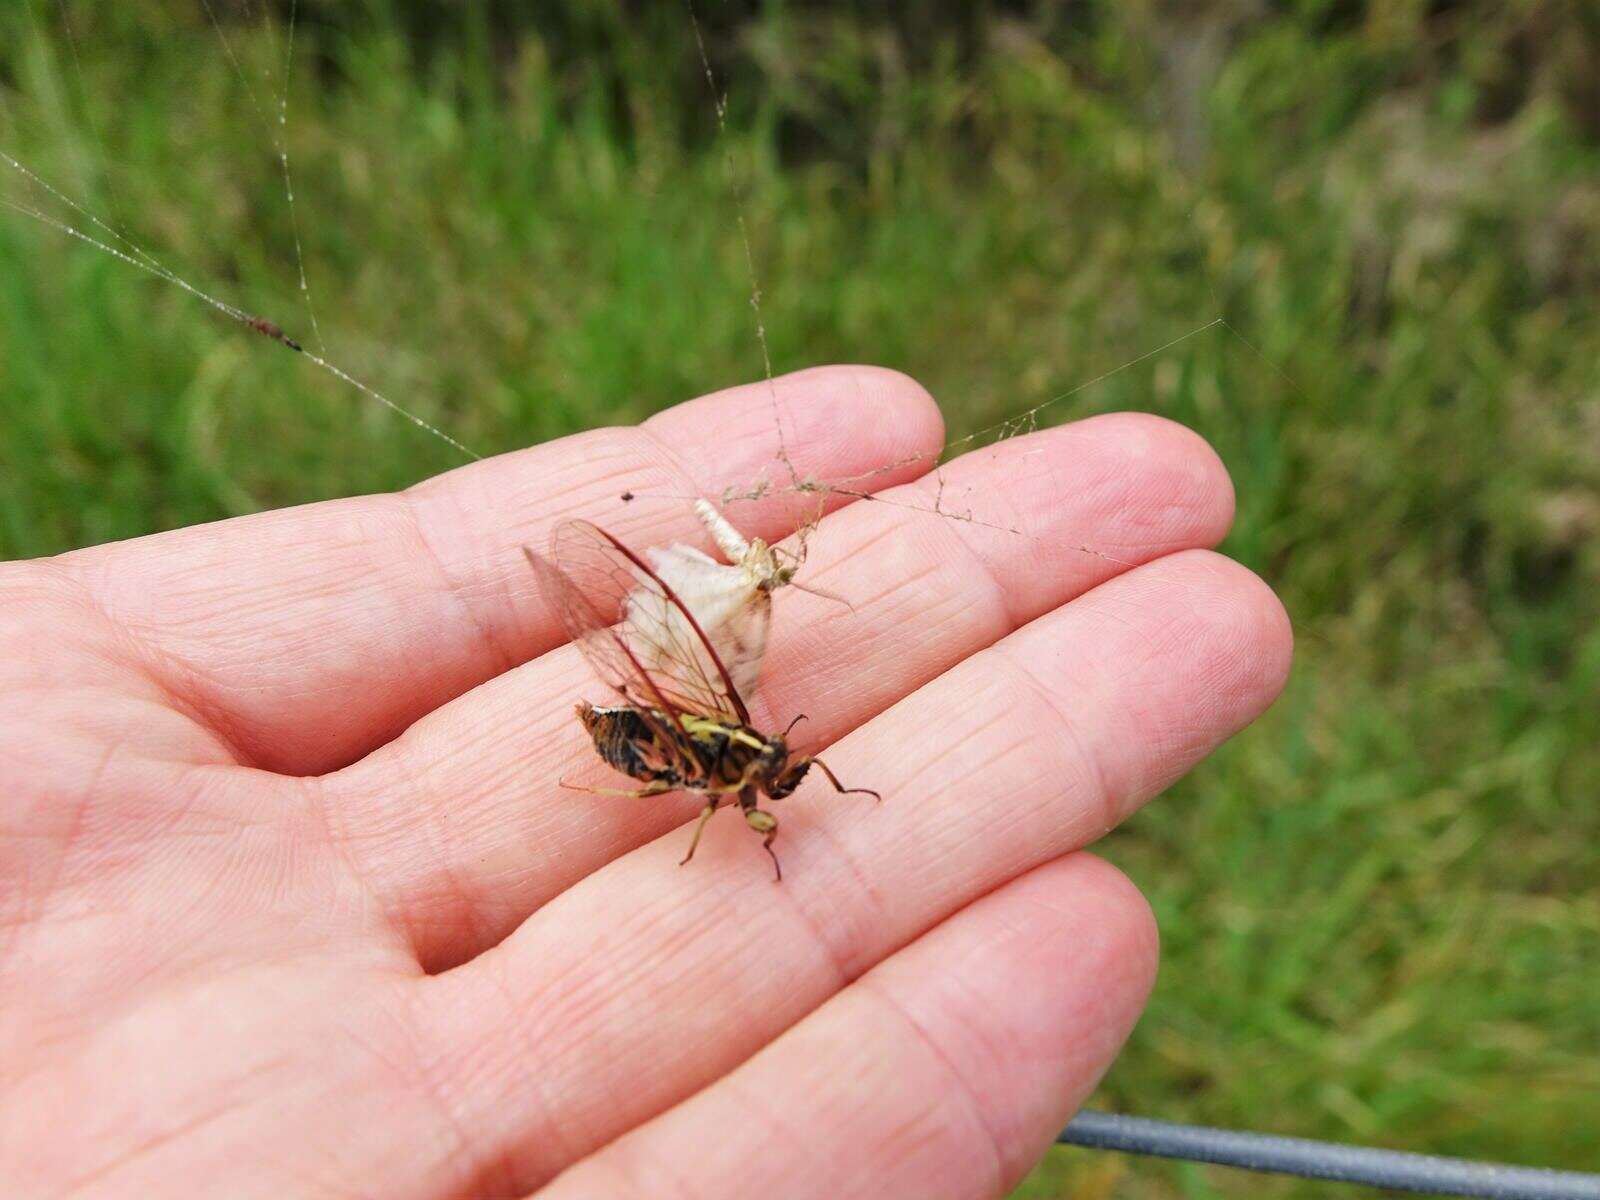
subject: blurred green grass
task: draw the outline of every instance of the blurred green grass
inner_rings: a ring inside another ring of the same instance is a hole
[[[309,278],[331,359],[484,454],[647,412],[760,372],[736,210],[747,214],[775,368],[842,359],[895,365],[931,387],[958,436],[1031,407],[1221,316],[1225,321],[1046,410],[1048,420],[1132,407],[1184,420],[1218,446],[1240,494],[1229,550],[1276,586],[1297,624],[1298,668],[1277,708],[1105,844],[1157,907],[1165,956],[1152,1007],[1094,1103],[1139,1114],[1600,1171],[1600,553],[1600,115],[1580,85],[1600,56],[1595,28],[1551,5],[1299,4],[1249,16],[1090,5],[1074,20],[988,15],[972,28],[914,38],[852,8],[716,13],[707,35],[731,86],[730,133],[719,141],[687,20],[574,3],[543,27],[453,16],[419,36],[409,7],[309,11],[294,62],[287,131]],[[0,554],[33,555],[278,505],[403,485],[461,461],[448,447],[171,287],[0,207]],[[224,37],[185,5],[75,12],[72,33],[37,5],[0,13],[0,146],[107,217],[188,279],[309,339],[271,130],[282,35],[225,9]],[[1352,1191],[1058,1149],[1020,1196],[1358,1195]],[[0,197],[65,214],[5,171]]]

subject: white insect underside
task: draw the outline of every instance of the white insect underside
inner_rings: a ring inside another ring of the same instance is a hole
[[[694,508],[719,548],[732,562],[722,563],[694,547],[678,544],[645,550],[648,563],[694,617],[708,641],[714,647],[739,694],[747,700],[757,685],[769,631],[773,588],[785,582],[773,550],[758,539],[746,541],[708,501],[697,500]],[[663,670],[662,647],[673,646],[693,654],[706,680],[716,683],[721,676],[681,612],[661,602],[649,589],[639,588],[629,595],[623,624],[638,635],[629,640],[639,649],[646,670]]]

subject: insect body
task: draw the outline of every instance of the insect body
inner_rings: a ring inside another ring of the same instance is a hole
[[[558,609],[569,636],[623,703],[604,707],[581,702],[578,714],[603,761],[646,785],[635,790],[579,789],[619,795],[648,796],[679,790],[697,791],[707,800],[683,863],[691,859],[707,820],[726,801],[735,797],[751,829],[760,834],[780,880],[782,871],[771,845],[779,829],[776,817],[759,807],[761,798],[780,800],[793,792],[814,763],[839,791],[878,795],[869,789],[845,789],[825,764],[811,756],[791,757],[785,734],[767,735],[752,727],[740,689],[696,611],[657,569],[606,531],[585,521],[569,521],[556,528],[549,560],[524,547],[544,591]],[[683,546],[650,554],[671,575]],[[753,683],[759,652],[740,665]],[[731,570],[707,558],[705,564]],[[759,626],[764,647],[765,621]]]
[[[244,314],[243,320],[247,327],[270,339],[278,342],[298,353],[303,353],[303,347],[296,341],[288,336],[281,327],[264,318]]]
[[[697,549],[680,544],[647,549],[643,554],[651,571],[679,604],[662,604],[658,588],[636,588],[627,599],[626,623],[645,637],[635,639],[646,671],[662,667],[654,655],[702,635],[726,668],[733,688],[742,695],[754,692],[770,626],[773,591],[790,583],[798,565],[758,538],[746,541],[708,501],[698,499],[695,510],[729,563],[721,563]],[[689,628],[683,612],[693,613],[695,629]],[[669,628],[652,630],[657,623]]]
[[[578,705],[578,714],[603,760],[617,769],[638,779],[671,787],[702,791],[736,792],[753,785],[775,800],[793,793],[813,763],[827,770],[819,761],[806,755],[791,761],[785,735],[767,736],[751,727],[714,718],[683,717],[674,723],[669,714],[628,706],[596,707],[585,702]],[[664,727],[667,735],[666,743],[659,740]]]

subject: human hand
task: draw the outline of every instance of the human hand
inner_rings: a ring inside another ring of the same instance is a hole
[[[773,730],[808,712],[796,742],[884,800],[837,796],[818,779],[781,804],[783,883],[737,817],[715,817],[691,865],[678,869],[696,799],[605,800],[560,790],[557,779],[594,759],[572,704],[605,694],[539,594],[519,547],[543,547],[556,519],[584,514],[638,547],[695,535],[691,505],[650,495],[709,495],[772,471],[779,444],[767,383],[683,404],[637,429],[597,431],[468,466],[402,493],[290,509],[0,568],[0,1168],[7,1197],[363,1196],[971,1197],[1002,1195],[1027,1171],[1107,1067],[1141,1009],[1156,964],[1156,930],[1136,889],[1115,870],[1081,851],[1264,709],[1284,682],[1291,638],[1280,605],[1254,575],[1208,551],[1229,525],[1233,494],[1219,461],[1191,432],[1153,417],[1114,415],[999,443],[944,467],[945,491],[1022,532],[928,514],[938,486],[922,473],[943,439],[937,411],[917,385],[889,372],[831,367],[777,380],[784,444],[798,471],[829,480],[901,463],[869,480],[885,503],[843,503],[812,533],[803,581],[844,595],[854,609],[789,588],[780,594],[753,723]],[[776,495],[730,514],[748,535],[784,534],[817,498]]]

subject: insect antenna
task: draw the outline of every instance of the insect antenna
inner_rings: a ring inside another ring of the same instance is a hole
[[[771,548],[774,555],[785,563],[785,583],[803,592],[842,604],[854,613],[855,607],[848,599],[828,590],[797,582],[793,577],[806,562],[809,546],[809,537],[821,519],[822,514],[819,508],[819,512],[797,530],[797,549],[791,550],[776,545]]]
[[[791,580],[789,585],[800,591],[842,604],[853,613],[856,611],[855,606],[846,598],[836,593],[827,590],[804,584]]]
[[[840,794],[864,794],[873,796],[877,801],[882,802],[882,795],[875,790],[866,788],[850,788],[843,786],[831,769],[819,758],[814,757],[810,759],[811,764],[819,768]]]

